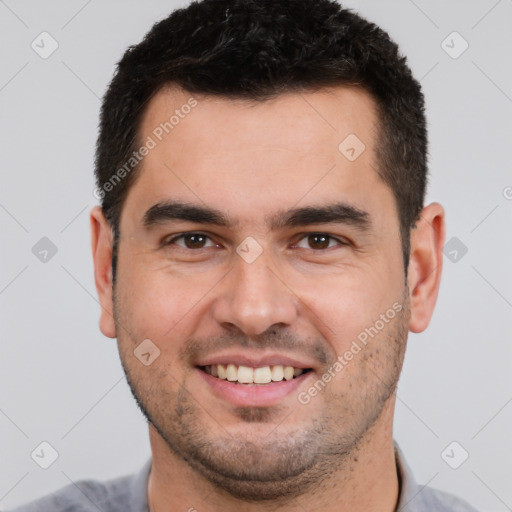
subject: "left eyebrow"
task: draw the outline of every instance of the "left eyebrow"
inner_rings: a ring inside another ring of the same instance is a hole
[[[267,223],[272,230],[282,229],[288,227],[306,226],[315,224],[334,223],[344,224],[353,226],[364,232],[369,232],[372,227],[371,217],[369,213],[346,203],[340,202],[332,204],[297,208],[286,211],[279,212],[267,220]]]
[[[265,219],[267,227],[275,231],[287,228],[312,225],[316,224],[335,223],[353,226],[364,232],[370,231],[372,227],[371,217],[369,213],[347,203],[340,202],[324,205],[315,205],[279,211],[275,214]],[[179,201],[164,201],[151,206],[145,213],[142,220],[144,227],[148,229],[157,224],[169,221],[178,220],[224,227],[233,229],[239,224],[219,210],[191,203]]]

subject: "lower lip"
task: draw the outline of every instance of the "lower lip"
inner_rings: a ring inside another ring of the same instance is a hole
[[[259,407],[275,405],[286,396],[293,393],[297,394],[297,389],[313,372],[309,371],[288,381],[284,380],[263,385],[250,385],[240,384],[215,377],[197,368],[196,370],[210,387],[215,395],[224,400],[236,406],[248,406]]]

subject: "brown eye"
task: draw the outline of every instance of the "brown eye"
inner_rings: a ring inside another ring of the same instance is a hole
[[[165,245],[173,245],[175,244],[186,249],[196,250],[212,246],[214,245],[208,236],[204,234],[200,233],[192,233],[185,233],[174,238],[168,241]]]
[[[320,251],[326,249],[334,247],[337,245],[342,246],[348,245],[348,243],[342,240],[336,238],[328,234],[324,233],[312,233],[306,234],[298,242],[297,246],[303,249],[312,249],[316,251]]]
[[[187,248],[194,249],[202,248],[206,242],[207,237],[205,235],[199,234],[186,234],[188,235],[184,235],[183,239],[185,244]]]
[[[314,249],[324,249],[328,247],[329,245],[330,237],[326,235],[322,234],[313,234],[308,236],[308,242],[310,247]]]

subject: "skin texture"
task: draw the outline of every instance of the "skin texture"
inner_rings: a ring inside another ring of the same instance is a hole
[[[112,288],[112,234],[99,206],[90,211],[96,286],[102,306],[100,328],[104,335],[118,340],[119,353],[130,387],[149,424],[153,463],[148,489],[153,510],[241,510],[314,510],[394,511],[399,491],[392,442],[394,393],[402,366],[408,331],[422,332],[430,321],[439,289],[445,232],[443,207],[436,202],[425,207],[411,237],[411,256],[405,283],[397,211],[392,191],[378,178],[374,153],[377,120],[374,101],[366,92],[352,87],[336,87],[312,93],[284,94],[262,104],[195,95],[198,105],[142,159],[142,172],[130,190],[122,210],[116,287]],[[312,368],[298,388],[268,407],[236,406],[215,393],[196,367],[199,359],[226,352],[249,355],[286,354]],[[265,219],[290,208],[325,205],[341,201],[367,213],[370,224],[366,231],[348,223],[325,223],[270,229]],[[230,227],[181,220],[162,222],[146,230],[141,219],[156,202],[173,199],[219,210],[234,222]],[[360,334],[396,304],[400,309],[308,404],[301,404],[297,396],[308,389],[348,350]],[[192,95],[171,87],[158,93],[149,103],[139,132],[142,141]],[[337,147],[350,134],[355,134],[367,147],[355,161],[349,161]],[[148,338],[160,349],[160,356],[146,367],[134,355],[135,348]],[[235,250],[248,236],[255,239],[263,251],[253,263],[247,263]],[[184,238],[163,245],[184,232],[205,233],[204,248],[186,244]],[[326,248],[307,235],[322,233],[331,236]]]

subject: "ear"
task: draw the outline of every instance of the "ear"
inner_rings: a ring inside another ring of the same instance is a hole
[[[100,206],[95,206],[91,211],[90,215],[91,235],[91,243],[94,266],[94,271],[95,283],[101,307],[100,320],[99,324],[101,332],[106,336],[110,338],[116,338],[116,330],[113,315],[112,263],[112,250],[113,234],[110,226]]]
[[[445,213],[443,207],[438,203],[433,203],[423,208],[415,229],[411,229],[411,251],[408,272],[408,278],[411,313],[409,323],[409,331],[416,333],[424,331],[427,327],[431,319],[439,291],[443,260],[443,249],[445,238]]]

